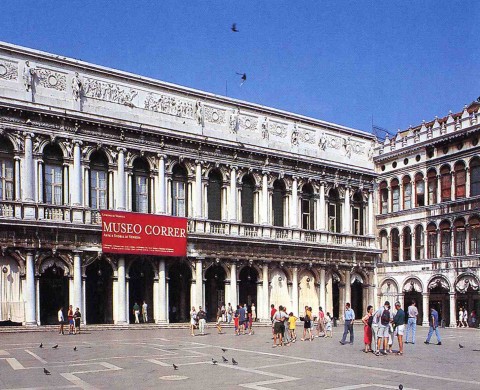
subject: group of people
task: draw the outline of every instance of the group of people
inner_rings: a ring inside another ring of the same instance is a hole
[[[144,323],[148,323],[148,304],[144,300],[141,309],[137,302],[134,303],[133,308],[133,313],[135,317],[135,322],[136,324],[140,323],[140,309],[141,311],[142,319]]]
[[[72,307],[74,306],[70,305],[67,312],[67,317],[69,329],[69,334],[80,334],[81,314],[78,306],[74,312]],[[63,312],[63,307],[60,308],[57,314],[58,318],[59,326],[59,334],[64,335],[64,331],[65,319]]]
[[[468,311],[466,308],[460,307],[458,314],[457,327],[461,328],[476,327],[476,311],[472,310],[469,317]]]

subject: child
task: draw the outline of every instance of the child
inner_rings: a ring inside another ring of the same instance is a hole
[[[239,322],[238,311],[235,311],[234,316],[234,321],[235,335],[238,336],[239,336]]]
[[[252,335],[254,334],[253,328],[252,330],[253,320],[253,314],[254,313],[250,312],[248,314],[248,321],[249,333],[247,334]]]
[[[325,337],[333,337],[332,322],[332,318],[329,312],[327,312],[325,319]]]
[[[288,326],[290,337],[292,341],[292,343],[295,343],[296,341],[296,325],[297,317],[294,316],[292,311],[291,313],[290,311],[288,321]]]

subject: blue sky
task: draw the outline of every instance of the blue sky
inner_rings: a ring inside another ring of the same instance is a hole
[[[0,40],[75,58],[223,95],[228,84],[228,96],[298,113],[368,131],[372,122],[393,131],[447,114],[449,110],[457,111],[480,95],[479,65],[480,7],[474,2],[438,0],[408,1],[349,1],[337,0],[325,1],[211,0],[182,2],[178,0],[43,1],[3,0],[0,15]],[[240,77],[235,72],[247,73],[247,82],[240,88]],[[230,32],[232,22],[237,22],[239,33]]]

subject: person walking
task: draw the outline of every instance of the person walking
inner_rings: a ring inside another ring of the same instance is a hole
[[[305,306],[305,310],[303,318],[304,324],[303,336],[300,341],[305,341],[307,338],[307,332],[308,334],[308,340],[312,341],[311,325],[312,317],[312,313],[308,306]]]
[[[293,312],[290,312],[289,315],[288,320],[288,324],[289,334],[293,344],[294,343],[296,342],[296,325],[297,317],[294,316]]]
[[[437,340],[437,345],[442,345],[440,335],[438,329],[438,322],[439,318],[438,316],[438,312],[432,307],[430,310],[429,324],[430,326],[426,341],[423,343],[428,344],[430,344],[430,340],[434,332],[436,336]]]
[[[458,317],[457,326],[460,328],[464,327],[463,326],[463,309],[461,306],[458,313]]]
[[[251,307],[252,321],[255,322],[257,321],[256,307],[253,301]]]
[[[201,335],[205,335],[206,316],[206,312],[202,309],[202,306],[199,306],[199,311],[198,309],[197,315],[199,326],[199,332]]]
[[[138,324],[139,324],[139,320],[140,308],[136,301],[133,307],[133,313],[135,317],[135,323]]]
[[[463,324],[465,328],[468,328],[468,311],[466,307],[463,312]]]
[[[283,313],[283,308],[280,304],[279,309],[273,316],[273,325],[274,337],[273,348],[277,347],[277,338],[279,342],[278,345],[280,348],[283,344],[283,340],[284,328],[285,327],[284,322],[286,320],[286,316],[284,312]]]
[[[406,329],[405,340],[405,344],[409,343],[409,337],[410,331],[412,334],[412,339],[411,343],[415,345],[416,333],[417,320],[418,314],[418,310],[416,306],[416,301],[412,300],[410,305],[408,308],[408,321]]]
[[[393,319],[394,335],[396,335],[398,340],[399,348],[397,355],[403,355],[403,339],[405,324],[405,313],[403,309],[402,310],[401,305],[399,301],[398,300],[395,304],[396,313]]]
[[[227,311],[227,315],[228,323],[230,324],[232,320],[233,316],[233,308],[231,304],[232,303],[228,303]]]
[[[221,324],[225,317],[225,309],[224,305],[220,306],[219,305],[217,312],[216,326],[218,333],[218,334],[222,334],[222,328]]]
[[[60,307],[60,308],[57,314],[59,325],[59,334],[64,335],[64,325],[65,319],[64,321],[63,307]]]
[[[191,336],[195,336],[195,334],[194,330],[197,323],[197,313],[195,309],[195,307],[192,307],[190,314],[190,324]]]
[[[329,312],[328,311],[325,317],[325,337],[328,337],[333,338],[333,332],[332,323],[333,319]]]
[[[148,322],[148,306],[146,302],[147,301],[143,301],[142,308],[142,312],[143,322],[146,323]]]
[[[67,313],[67,317],[69,325],[69,334],[74,334],[74,314],[73,307],[74,306],[70,305]]]
[[[320,333],[323,333],[323,337],[326,337],[325,328],[325,316],[322,308],[320,305],[318,314],[317,333],[316,337],[320,337]]]
[[[355,314],[353,310],[351,307],[350,303],[347,302],[345,306],[344,321],[345,319],[344,330],[344,331],[342,339],[339,344],[345,345],[346,343],[346,338],[348,333],[350,333],[350,345],[353,345],[354,341],[354,331],[353,326],[354,324]]]
[[[77,307],[74,313],[74,323],[75,325],[74,330],[74,334],[78,334],[80,333],[81,315],[79,308]]]
[[[369,305],[367,309],[366,315],[362,318],[362,322],[364,325],[364,341],[365,347],[364,352],[367,353],[372,351],[371,342],[372,344],[372,330],[373,310],[373,306]]]

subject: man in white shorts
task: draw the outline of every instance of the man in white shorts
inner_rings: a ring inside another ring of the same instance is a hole
[[[375,355],[378,356],[380,355],[381,345],[383,339],[383,350],[382,354],[386,356],[387,346],[388,348],[389,328],[390,324],[393,320],[393,315],[390,309],[390,303],[386,300],[384,306],[378,310],[374,315],[374,323],[376,317],[378,322],[377,338],[377,342]]]

